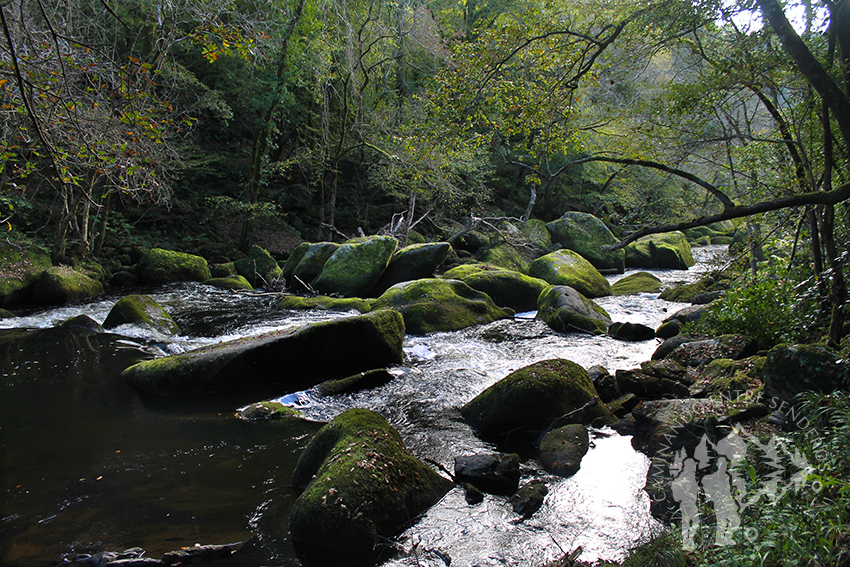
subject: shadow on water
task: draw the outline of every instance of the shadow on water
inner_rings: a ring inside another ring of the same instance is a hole
[[[139,345],[119,335],[90,333],[54,328],[0,330],[0,452],[2,459],[3,506],[0,515],[0,564],[11,567],[55,564],[67,555],[142,546],[150,557],[195,544],[244,542],[256,534],[286,532],[273,526],[259,527],[260,518],[283,523],[275,509],[285,510],[296,495],[287,484],[298,455],[319,425],[297,421],[254,424],[236,419],[233,404],[218,398],[180,401],[181,412],[175,400],[142,398],[119,379],[120,372],[127,366],[150,357]],[[272,552],[266,549],[274,535],[258,535],[249,546],[264,557],[259,564],[274,558],[277,565],[298,564],[293,552],[277,542]]]

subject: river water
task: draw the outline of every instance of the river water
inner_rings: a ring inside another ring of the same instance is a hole
[[[528,314],[459,332],[405,337],[405,365],[392,369],[397,378],[384,386],[355,394],[318,398],[309,392],[280,392],[281,398],[305,411],[309,421],[245,422],[234,417],[236,408],[256,400],[257,395],[164,399],[140,395],[120,381],[119,372],[137,361],[234,338],[300,326],[346,314],[323,312],[291,312],[276,308],[274,296],[242,295],[194,283],[135,290],[150,295],[171,313],[183,330],[179,337],[158,336],[140,327],[126,326],[101,334],[54,327],[74,315],[86,314],[101,323],[120,295],[105,295],[95,301],[0,320],[0,489],[0,564],[12,567],[52,565],[77,555],[142,547],[150,558],[188,545],[244,542],[244,547],[227,565],[302,566],[287,535],[287,512],[298,493],[288,485],[298,455],[323,422],[350,407],[367,407],[384,415],[399,431],[413,454],[452,470],[455,456],[496,449],[477,438],[459,415],[458,407],[515,369],[549,358],[568,358],[585,367],[602,365],[612,372],[648,361],[658,342],[625,343],[606,337],[555,333]],[[419,565],[464,567],[498,565],[537,567],[581,545],[583,560],[619,559],[624,552],[662,527],[649,515],[649,499],[644,490],[648,459],[631,448],[630,439],[608,430],[593,430],[594,443],[577,474],[566,479],[549,475],[530,457],[522,462],[523,479],[544,478],[550,490],[542,509],[521,523],[501,496],[486,496],[482,503],[470,506],[456,488],[389,545],[396,550],[384,561],[387,566]],[[660,301],[652,294],[597,299],[616,321],[656,325],[684,305]],[[689,271],[652,271],[667,284],[692,281],[716,259],[720,248],[694,249],[698,264]]]

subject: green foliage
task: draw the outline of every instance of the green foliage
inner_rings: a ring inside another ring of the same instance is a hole
[[[761,271],[753,281],[739,281],[738,287],[730,290],[721,298],[710,305],[694,327],[699,332],[715,335],[735,333],[747,335],[757,339],[760,348],[766,349],[782,342],[807,342],[817,330],[817,306],[813,279],[807,279],[800,282],[792,282],[768,271]]]

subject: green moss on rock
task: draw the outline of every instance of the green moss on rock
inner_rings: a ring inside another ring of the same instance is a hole
[[[563,359],[553,359],[536,363],[517,370],[485,390],[461,408],[461,413],[468,422],[485,437],[502,436],[521,429],[543,429],[553,420],[580,409],[598,395],[586,370],[574,362]],[[584,423],[598,422],[611,424],[615,419],[605,405],[600,401],[582,416]]]
[[[481,253],[480,259],[484,262],[523,273],[527,272],[528,266],[528,261],[514,247],[504,243],[490,247]]]
[[[611,285],[611,293],[616,296],[631,295],[641,293],[659,293],[664,283],[658,277],[646,272],[636,272],[621,279]]]
[[[157,284],[185,281],[197,281],[202,282],[210,278],[210,272],[206,260],[202,257],[185,253],[155,248],[150,250],[139,262],[137,272],[142,283]]]
[[[369,295],[373,297],[379,296],[395,284],[418,279],[433,277],[435,272],[453,250],[449,242],[437,242],[435,243],[423,243],[410,245],[396,252],[378,281],[369,291]]]
[[[647,235],[626,246],[626,266],[637,268],[687,269],[695,264],[690,245],[684,233],[677,231],[667,233]]]
[[[350,241],[339,247],[325,264],[321,272],[312,282],[313,287],[321,293],[336,293],[349,297],[362,297],[367,295],[369,291],[378,281],[386,269],[397,247],[397,239],[387,236],[379,236],[360,240]]]
[[[568,477],[576,473],[579,469],[582,458],[587,453],[590,443],[589,435],[584,425],[578,424],[570,424],[546,433],[541,439],[539,448],[541,462],[546,470],[560,476]]]
[[[103,324],[103,328],[110,329],[125,324],[142,324],[167,335],[180,333],[179,327],[167,311],[152,298],[146,295],[130,295],[119,300],[112,308]]]
[[[212,286],[235,291],[254,291],[254,288],[246,278],[240,275],[234,275],[232,276],[211,278],[205,281],[204,283]]]
[[[454,484],[413,457],[405,448],[399,434],[377,413],[363,409],[348,409],[319,431],[300,456],[291,484],[305,489],[292,506],[289,523],[289,532],[294,542],[356,554],[370,554],[381,540],[399,533],[416,517],[442,498]]]
[[[0,246],[0,306],[8,307],[18,305],[26,302],[29,289],[35,282],[41,273],[52,266],[49,254],[41,248],[27,241],[15,241],[7,245]]]
[[[306,297],[294,295],[285,295],[278,301],[278,306],[284,309],[297,310],[306,310],[315,309],[335,311],[342,311],[355,310],[361,313],[366,313],[372,310],[372,301],[355,297],[349,298],[343,298],[324,296]]]
[[[404,318],[406,330],[411,334],[424,334],[440,331],[453,331],[475,325],[485,324],[495,320],[514,316],[513,310],[498,307],[489,296],[473,289],[461,281],[430,278],[401,283],[392,287],[373,302],[374,309],[385,308],[397,310]]]
[[[567,286],[574,288],[583,295],[590,298],[606,296],[611,294],[610,284],[594,266],[577,253],[571,250],[562,249],[545,255],[535,260],[529,267],[528,275],[541,279],[552,285]]]
[[[35,301],[40,304],[47,305],[63,304],[75,300],[93,297],[103,293],[103,285],[99,282],[82,273],[65,266],[55,266],[45,270],[40,274],[33,287],[33,296]]]
[[[249,282],[251,286],[258,286],[271,283],[282,277],[282,271],[275,260],[268,251],[256,245],[252,245],[249,250],[248,256],[240,259],[235,262],[235,267],[239,275],[243,277]]]
[[[456,279],[462,281],[471,287],[490,296],[497,305],[513,309],[519,312],[537,309],[537,298],[548,286],[547,282],[515,271],[487,264],[468,264],[455,267],[443,274],[442,279]]]
[[[625,269],[625,254],[622,250],[608,251],[603,248],[615,244],[618,240],[601,220],[590,214],[578,212],[568,212],[559,219],[545,224],[552,236],[552,240],[561,244],[563,248],[574,251],[590,262],[593,266],[600,270],[610,270],[619,273],[623,273]]]
[[[256,402],[241,409],[237,413],[238,417],[247,421],[273,420],[288,419],[299,419],[303,416],[302,412],[294,409],[279,402],[272,401]]]
[[[538,297],[538,309],[537,318],[543,320],[551,328],[559,332],[587,332],[599,334],[605,333],[612,322],[610,316],[603,308],[574,289],[568,286],[550,286]]]

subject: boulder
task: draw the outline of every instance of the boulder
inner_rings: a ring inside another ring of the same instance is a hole
[[[807,391],[830,393],[836,390],[850,388],[850,365],[845,357],[824,346],[816,345],[782,344],[774,347],[768,352],[763,371],[765,394],[769,397],[775,397],[789,401],[797,394]]]
[[[621,279],[611,285],[611,294],[616,296],[627,295],[632,295],[640,293],[660,293],[663,283],[659,278],[647,272],[636,272]]]
[[[122,374],[123,381],[144,392],[161,395],[186,395],[217,392],[238,392],[246,389],[282,384],[282,389],[293,392],[307,389],[324,380],[340,378],[359,372],[401,363],[403,359],[402,345],[404,330],[402,317],[394,311],[383,310],[364,315],[343,318],[307,326],[296,331],[279,331],[260,336],[239,339],[137,364],[126,369]]]
[[[530,219],[525,222],[521,229],[525,236],[536,246],[543,250],[549,250],[553,245],[551,235],[544,221],[539,219]]]
[[[283,266],[281,276],[288,282],[292,281],[292,276],[296,268],[303,258],[305,254],[312,244],[307,242],[302,242],[291,252]]]
[[[626,266],[636,268],[687,269],[695,264],[690,245],[683,233],[678,231],[668,233],[647,235],[626,246],[625,258]]]
[[[739,335],[722,335],[715,338],[696,341],[686,342],[677,347],[665,358],[669,358],[684,366],[699,366],[707,364],[716,359],[723,358],[738,360],[755,355],[758,351],[758,346],[756,341],[750,337]]]
[[[411,334],[424,334],[440,331],[454,331],[471,326],[489,323],[495,320],[514,316],[513,310],[498,307],[489,296],[473,289],[461,281],[430,278],[397,284],[373,301],[373,309],[388,308],[399,311],[403,316],[407,332]]]
[[[560,250],[542,256],[531,263],[528,270],[529,275],[543,280],[552,285],[573,287],[583,295],[590,298],[606,296],[611,295],[611,289],[608,282],[601,273],[586,260],[577,253],[569,250]]]
[[[546,470],[557,475],[567,477],[573,475],[579,470],[581,460],[588,450],[590,441],[586,426],[579,424],[571,424],[548,432],[541,438],[539,450],[541,463]]]
[[[552,240],[561,244],[563,248],[571,250],[579,254],[599,270],[623,273],[625,269],[625,254],[623,250],[609,251],[603,248],[615,244],[618,240],[602,221],[591,214],[578,212],[567,212],[560,219],[547,223],[546,226],[552,236]]]
[[[252,245],[249,250],[247,257],[239,259],[234,263],[237,273],[247,280],[251,286],[260,286],[274,283],[282,277],[282,271],[277,262],[268,251],[256,245]]]
[[[516,453],[488,453],[455,457],[454,470],[455,481],[459,483],[469,483],[485,493],[510,495],[516,492],[520,478],[519,457]]]
[[[265,401],[263,402],[257,402],[238,410],[237,415],[240,419],[248,421],[276,420],[292,418],[299,419],[303,416],[301,412],[279,402],[273,401]]]
[[[99,333],[104,331],[103,326],[95,320],[89,316],[84,314],[81,314],[70,318],[62,322],[57,326],[65,328],[70,328],[77,329],[94,333]]]
[[[290,508],[289,533],[296,546],[305,544],[310,547],[328,548],[350,554],[371,554],[379,543],[402,531],[414,519],[438,501],[452,488],[453,484],[413,457],[405,448],[399,434],[380,415],[366,409],[349,409],[340,414],[317,433],[302,453],[294,470],[291,485],[305,489]]]
[[[634,323],[612,323],[608,328],[607,333],[614,338],[626,341],[641,341],[650,340],[655,338],[655,330],[645,325]]]
[[[179,326],[165,309],[149,296],[145,295],[130,295],[121,299],[112,307],[103,324],[103,328],[110,329],[126,324],[134,324],[145,325],[154,330],[167,335],[172,335],[180,332]]]
[[[712,361],[701,370],[696,380],[690,387],[691,397],[699,397],[709,395],[719,395],[726,399],[733,400],[750,391],[755,391],[763,385],[761,378],[765,362],[765,357],[753,356],[738,361],[727,359],[716,359]]]
[[[224,263],[209,264],[211,278],[225,278],[238,275],[235,262],[228,262]]]
[[[11,242],[7,245],[0,246],[0,307],[12,307],[27,302],[31,286],[35,283],[41,273],[52,266],[50,255],[38,246],[25,241]]]
[[[595,365],[587,369],[592,382],[599,396],[601,401],[605,402],[606,404],[620,396],[620,392],[617,390],[616,381],[607,369],[599,365]]]
[[[160,284],[184,281],[204,281],[210,278],[209,268],[206,260],[202,257],[190,254],[155,248],[146,253],[138,263],[137,272],[141,283],[152,284]]]
[[[486,437],[505,436],[522,429],[531,430],[544,430],[549,423],[558,418],[585,408],[598,395],[587,372],[576,363],[561,358],[539,362],[515,371],[485,390],[461,408],[461,413],[470,425]],[[601,401],[580,414],[575,414],[576,420],[586,424],[596,422],[600,424],[614,422],[614,417]]]
[[[446,259],[452,250],[451,244],[445,242],[412,244],[396,252],[378,281],[370,290],[369,295],[373,297],[379,296],[392,286],[402,282],[433,277],[436,270]]]
[[[521,486],[508,500],[508,504],[511,506],[514,513],[520,514],[524,519],[530,518],[542,505],[548,492],[548,488],[543,480],[538,479],[534,479]]]
[[[506,243],[502,243],[485,249],[479,256],[483,262],[491,264],[511,270],[518,271],[522,273],[526,273],[528,268],[528,260],[514,247]]]
[[[689,388],[681,383],[670,379],[649,374],[638,370],[626,370],[622,369],[616,371],[617,388],[623,394],[634,394],[638,399],[645,400],[680,398],[686,398],[690,396]]]
[[[536,317],[544,321],[552,329],[559,332],[587,332],[600,334],[605,333],[612,322],[610,317],[604,309],[571,287],[558,285],[549,287],[538,297],[538,312]]]
[[[653,354],[651,358],[653,360],[663,360],[682,344],[699,340],[697,337],[679,334],[669,338],[665,339],[658,347]]]
[[[326,262],[320,274],[310,284],[319,292],[324,294],[335,293],[348,297],[364,297],[377,282],[386,269],[397,247],[397,240],[389,235],[350,240],[338,248]]]
[[[372,300],[364,299],[354,297],[350,298],[344,298],[324,296],[306,297],[295,295],[284,295],[278,302],[279,308],[294,310],[307,310],[314,309],[336,311],[345,311],[354,310],[362,313],[366,313],[372,310]]]
[[[321,396],[329,396],[350,393],[381,386],[393,380],[395,376],[385,369],[375,369],[366,371],[344,378],[323,382],[319,384],[315,387],[315,392]]]
[[[301,284],[308,285],[321,273],[325,264],[341,245],[331,242],[320,242],[311,244],[303,244],[299,246],[290,258],[298,256],[297,251],[304,247],[304,251],[300,259],[292,271],[292,277],[286,280],[291,282],[290,288],[301,287]],[[291,262],[287,261],[286,267],[288,268]]]
[[[453,268],[445,273],[442,277],[446,279],[454,279],[462,281],[472,288],[490,296],[497,305],[510,308],[518,312],[531,311],[537,309],[537,301],[539,296],[548,286],[547,282],[515,271],[487,264],[467,264]]]
[[[236,275],[232,276],[211,278],[205,281],[205,284],[224,289],[235,291],[254,291],[254,288],[250,282],[242,275]]]
[[[44,305],[64,304],[75,300],[89,298],[103,293],[104,289],[102,284],[82,273],[65,266],[55,266],[45,270],[40,274],[33,287],[33,298],[35,302]]]

